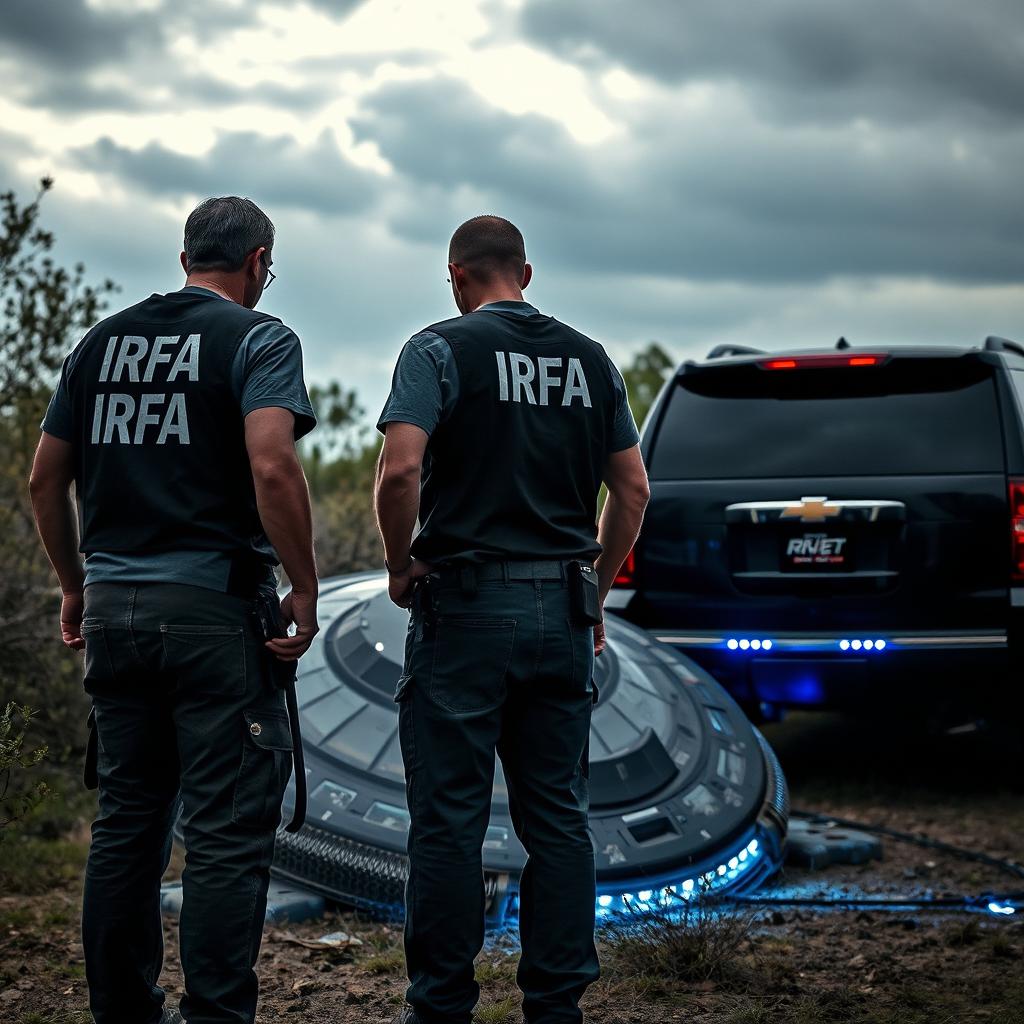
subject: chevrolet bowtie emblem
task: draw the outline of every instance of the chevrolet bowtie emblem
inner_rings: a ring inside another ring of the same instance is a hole
[[[829,518],[839,515],[841,510],[840,506],[835,504],[828,504],[827,499],[823,497],[803,497],[800,502],[789,505],[781,512],[780,518],[798,518],[803,522],[822,522]]]

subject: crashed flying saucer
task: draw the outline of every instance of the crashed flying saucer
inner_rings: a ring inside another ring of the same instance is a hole
[[[787,786],[773,751],[724,690],[704,671],[630,624],[611,616],[607,622],[608,648],[597,662],[595,679],[601,698],[593,710],[590,749],[590,826],[595,852],[599,916],[611,914],[629,904],[642,907],[668,888],[684,897],[693,892],[750,888],[775,871],[781,860],[788,815]],[[401,670],[408,615],[388,601],[385,577],[374,572],[322,581],[320,595],[321,632],[300,665],[297,687],[309,797],[306,825],[295,835],[278,830],[274,874],[380,917],[402,916],[409,821],[394,693]],[[489,926],[501,926],[518,914],[518,877],[527,857],[512,828],[504,777],[498,758],[483,857]],[[289,786],[286,815],[294,792]]]

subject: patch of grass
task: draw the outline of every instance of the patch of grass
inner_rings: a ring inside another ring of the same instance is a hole
[[[676,899],[673,903],[644,912],[628,913],[612,919],[602,926],[600,937],[607,947],[606,959],[610,969],[624,977],[647,977],[690,982],[721,980],[736,970],[741,949],[748,941],[758,915],[748,911],[726,910],[705,892],[700,898],[689,900]]]
[[[956,948],[960,948],[976,944],[983,937],[977,917],[969,917],[964,923],[955,925],[946,936],[947,945]]]
[[[517,961],[516,960],[494,961],[485,960],[475,964],[475,978],[479,984],[492,983],[515,982],[517,967]]]
[[[999,931],[992,935],[989,941],[989,951],[992,956],[1003,959],[1019,959],[1021,955],[1020,947],[1013,942],[1011,937],[1007,932]]]
[[[399,949],[392,950],[375,954],[360,962],[361,968],[368,973],[375,975],[381,975],[395,973],[401,970],[405,963],[403,950]]]
[[[520,1014],[519,998],[510,996],[496,1002],[477,1007],[475,1011],[475,1020],[480,1024],[504,1024],[513,1020],[515,1015]]]
[[[76,883],[81,879],[88,851],[86,844],[65,839],[48,840],[15,833],[4,838],[0,860],[0,891],[10,895],[38,895]]]
[[[0,908],[0,931],[4,932],[12,930],[19,931],[35,925],[36,915],[30,908],[12,907]]]
[[[864,1018],[860,1012],[865,1001],[865,997],[848,988],[840,988],[803,996],[794,1004],[790,1019],[793,1024],[823,1024],[827,1022],[838,1024],[850,1024],[862,1021],[866,1024],[874,1024],[873,1018]]]
[[[738,1008],[728,1013],[722,1024],[776,1024],[780,1019],[775,1008],[768,1005],[761,1000],[751,1005]]]

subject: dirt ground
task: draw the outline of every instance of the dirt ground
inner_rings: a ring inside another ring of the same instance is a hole
[[[597,1024],[653,1024],[662,1020],[730,1024],[841,1022],[912,1024],[979,1021],[1024,1024],[1024,911],[1007,918],[986,914],[779,908],[762,909],[751,922],[723,926],[735,950],[708,970],[695,970],[693,944],[631,944],[601,936],[602,978],[583,997],[586,1019]],[[986,732],[934,737],[917,736],[904,724],[796,714],[765,730],[788,775],[793,805],[920,834],[1003,858],[1024,861],[1024,804],[1019,747]],[[33,862],[30,871],[6,872],[0,895],[0,1023],[5,1024],[85,1024],[89,1019],[77,920],[84,835],[42,847],[0,853]],[[267,929],[259,966],[262,983],[260,1021],[387,1023],[402,1004],[405,983],[400,930],[337,911],[324,920]],[[949,895],[1024,890],[1024,881],[934,850],[884,839],[884,860],[860,866],[837,865],[815,872],[786,867],[774,884],[774,891],[807,895]],[[518,956],[514,935],[490,939],[477,963],[481,994],[476,1017],[483,1024],[521,1021],[515,975]],[[182,987],[174,930],[169,921],[164,984],[173,1005]],[[360,943],[331,949],[310,947],[320,936],[342,930]]]

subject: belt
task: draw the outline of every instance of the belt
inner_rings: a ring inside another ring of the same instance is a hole
[[[575,559],[563,560],[537,560],[529,561],[519,560],[497,561],[475,564],[471,563],[463,565],[442,566],[436,572],[442,583],[452,582],[461,584],[469,576],[475,577],[477,582],[496,580],[560,580],[566,578],[566,566]],[[588,560],[580,560],[583,564],[592,565]]]

